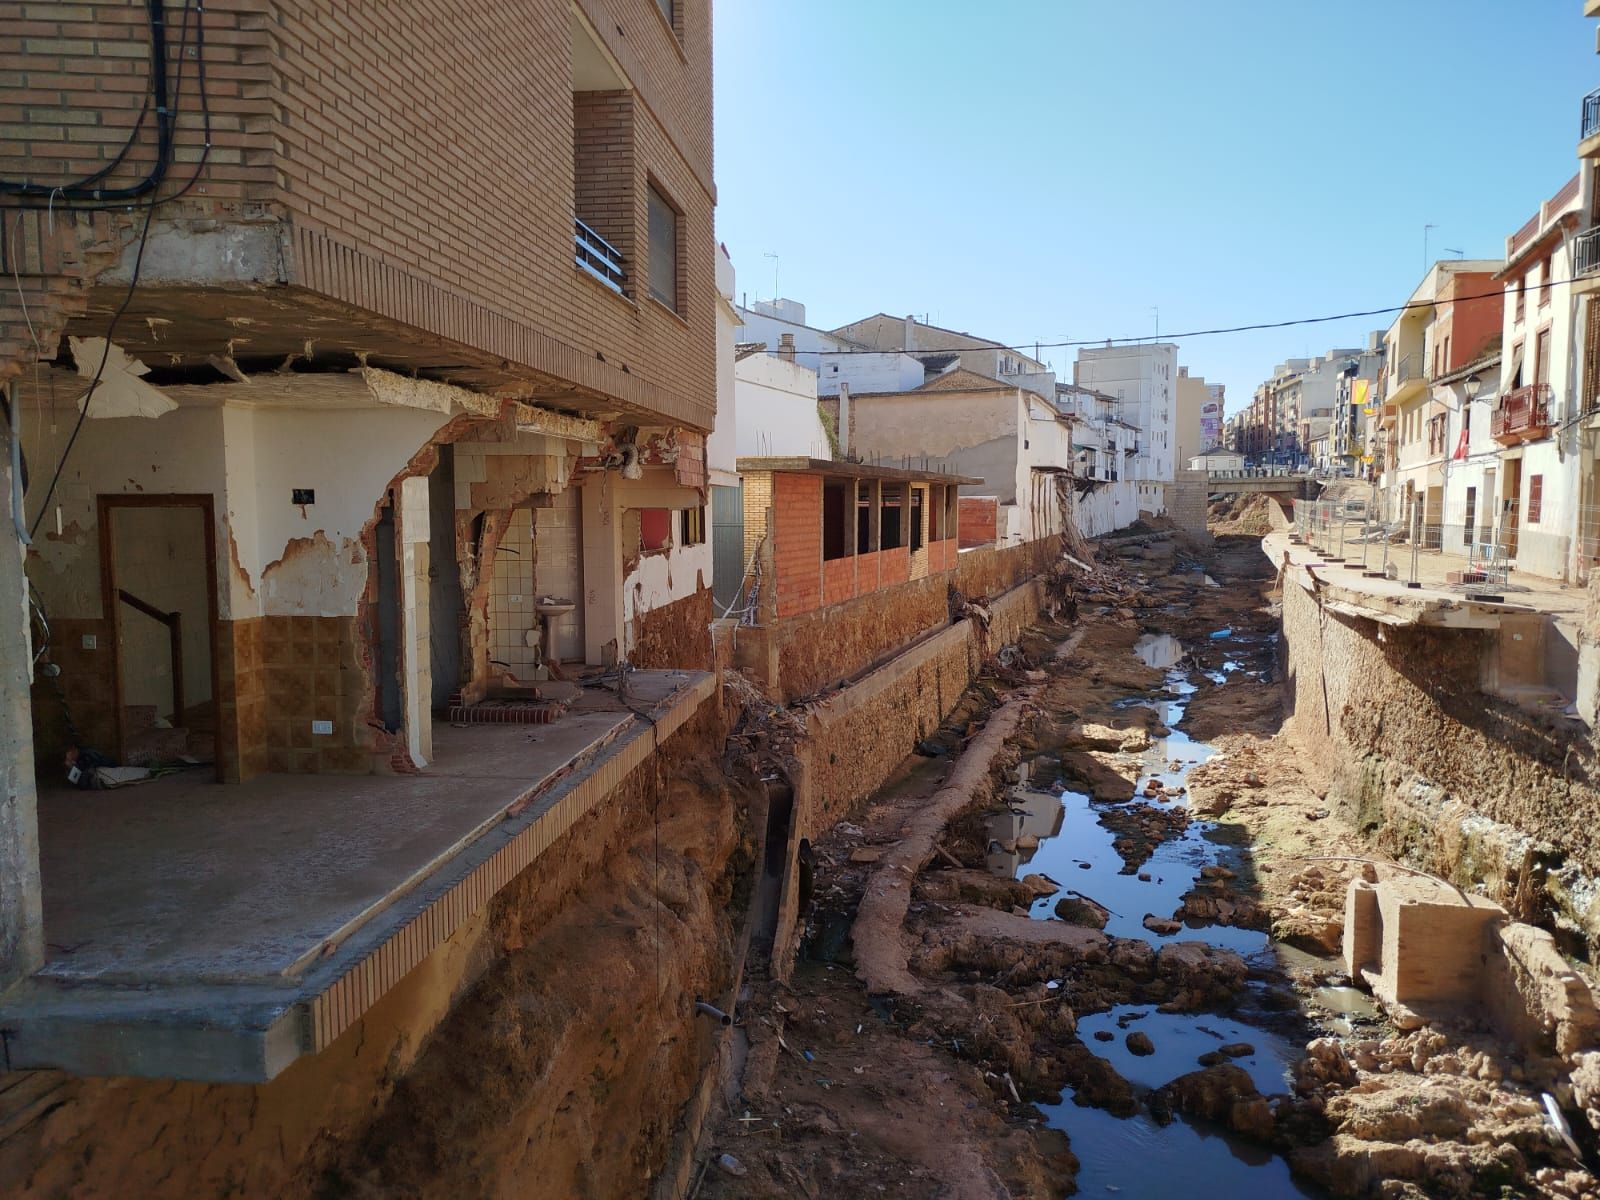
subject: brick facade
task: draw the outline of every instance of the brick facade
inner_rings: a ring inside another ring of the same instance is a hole
[[[631,260],[646,253],[646,184],[654,184],[679,212],[681,314],[649,300],[615,295],[574,266],[573,220],[579,200],[574,107],[595,118],[607,102],[573,97],[573,18],[566,0],[526,0],[511,13],[495,0],[378,2],[374,0],[215,0],[204,8],[204,57],[213,150],[189,194],[160,210],[158,224],[183,217],[292,224],[282,268],[287,281],[367,312],[622,399],[697,428],[709,428],[715,385],[715,296],[712,218],[710,7],[704,0],[679,0],[678,34],[663,22],[655,0],[581,0],[578,6],[631,86],[631,136],[598,152],[606,160],[631,141],[631,162],[602,184],[619,204],[605,216]],[[147,84],[149,35],[142,5],[64,0],[27,6],[0,61],[4,177],[54,182],[102,168],[129,135]],[[168,3],[169,64],[183,75],[172,172],[162,196],[190,178],[202,139],[194,60],[183,54],[182,6]],[[103,186],[124,186],[146,173],[155,157],[149,118],[138,143]],[[14,372],[21,312],[13,289],[0,306],[0,346]],[[109,239],[82,237],[64,270],[41,269],[44,277],[88,273],[86,250]],[[30,313],[36,327],[50,328],[59,298]],[[139,216],[123,213],[114,241],[127,242]],[[131,323],[122,334],[138,354],[141,332]],[[24,289],[43,285],[22,270]]]
[[[998,521],[999,503],[996,497],[964,497],[959,498],[959,547],[964,548],[986,545],[996,542],[998,534]]]

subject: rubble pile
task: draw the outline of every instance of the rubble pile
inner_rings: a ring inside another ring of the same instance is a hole
[[[1208,509],[1208,529],[1215,535],[1239,535],[1261,537],[1271,533],[1276,526],[1274,520],[1281,525],[1284,520],[1282,511],[1274,500],[1262,493],[1225,498],[1211,503]]]

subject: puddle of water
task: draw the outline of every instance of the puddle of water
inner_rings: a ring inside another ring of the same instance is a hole
[[[1183,657],[1185,652],[1182,643],[1173,636],[1166,634],[1147,634],[1139,638],[1134,647],[1134,653],[1147,666],[1160,669],[1165,669],[1175,666]]]
[[[1309,997],[1310,1002],[1336,1015],[1367,1020],[1377,1020],[1382,1015],[1372,995],[1353,987],[1322,986],[1313,990]]]
[[[1097,1108],[1079,1106],[1069,1098],[1058,1105],[1040,1105],[1051,1125],[1066,1131],[1081,1164],[1077,1178],[1078,1194],[1087,1197],[1118,1193],[1133,1199],[1184,1195],[1191,1200],[1275,1200],[1280,1197],[1312,1197],[1318,1194],[1291,1179],[1287,1163],[1266,1149],[1234,1138],[1213,1127],[1192,1124],[1180,1118],[1164,1128],[1144,1114],[1123,1120]]]
[[[1198,1057],[1232,1043],[1250,1043],[1254,1053],[1230,1060],[1248,1072],[1261,1095],[1288,1093],[1292,1065],[1304,1055],[1302,1046],[1280,1035],[1215,1014],[1161,1013],[1149,1005],[1125,1005],[1079,1018],[1079,1037],[1094,1053],[1110,1062],[1117,1071],[1137,1088],[1157,1088],[1201,1067]],[[1125,1046],[1125,1034],[1137,1030],[1149,1035],[1156,1053],[1146,1056],[1135,1055]],[[1114,1040],[1105,1043],[1092,1037],[1100,1029],[1114,1033]]]

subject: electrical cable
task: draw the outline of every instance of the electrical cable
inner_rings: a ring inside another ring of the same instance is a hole
[[[139,281],[150,229],[157,206],[152,204],[148,207],[128,288],[120,305],[113,315],[105,333],[102,354],[96,371],[82,400],[76,421],[58,462],[29,533],[30,537],[36,536],[43,521],[72,451],[80,434],[107,364],[112,344],[112,337],[121,319],[131,304]]]
[[[879,349],[797,350],[801,354],[817,354],[836,357],[901,353],[927,357],[983,350],[1002,350],[1031,358],[1030,350],[1148,344],[1157,341],[1149,335],[1136,336],[1009,344],[991,342],[977,346],[944,350],[927,350]],[[1163,343],[1200,337],[1271,330],[1398,313],[1414,309],[1435,307],[1439,300],[1411,301],[1398,305],[1327,315],[1195,330],[1164,335],[1158,340]],[[1507,289],[1453,297],[1448,303],[1456,304],[1505,297]],[[1570,278],[1539,285],[1553,287],[1577,283],[1580,279]],[[777,354],[776,350],[768,346],[767,354]]]
[[[195,43],[197,86],[201,106],[204,135],[203,148],[189,179],[179,190],[166,197],[153,198],[145,207],[145,217],[127,290],[107,326],[100,361],[80,404],[80,410],[29,531],[29,537],[36,536],[80,434],[109,359],[114,332],[131,304],[139,283],[150,231],[157,208],[187,193],[197,182],[209,157],[212,125],[206,86],[204,50],[204,5],[191,1],[184,6],[179,66],[173,81],[169,118],[175,123],[177,105],[181,99],[188,48],[191,14],[195,19]],[[164,145],[169,158],[173,147],[170,139]],[[161,79],[163,88],[167,80],[163,70]],[[161,171],[163,179],[167,170],[164,166]],[[161,36],[164,51],[164,32]]]
[[[67,184],[48,185],[24,181],[0,179],[0,193],[24,196],[112,202],[136,199],[158,189],[170,164],[176,110],[168,97],[165,0],[145,0],[151,41],[151,67],[150,90],[156,97],[157,158],[155,164],[142,180],[122,187],[106,189],[94,186],[108,171],[98,172]],[[125,157],[137,137],[142,121],[111,165],[113,167]]]

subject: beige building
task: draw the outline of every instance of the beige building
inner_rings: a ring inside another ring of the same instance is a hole
[[[1211,447],[1206,444],[1202,431],[1202,412],[1213,399],[1213,389],[1202,376],[1191,376],[1187,367],[1179,366],[1175,392],[1175,418],[1174,435],[1176,452],[1175,461],[1185,463]]]

